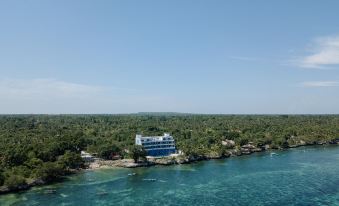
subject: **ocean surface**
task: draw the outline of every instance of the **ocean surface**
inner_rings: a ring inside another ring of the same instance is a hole
[[[21,193],[4,195],[0,196],[0,205],[79,205],[83,206],[90,205],[198,205],[310,205],[339,205],[339,146],[318,146],[316,147],[304,147],[281,151],[258,153],[250,155],[219,160],[204,161],[187,165],[159,166],[147,168],[127,169],[103,169],[95,171],[85,171],[79,174],[69,177],[67,181],[47,186],[38,187]],[[56,190],[51,195],[48,190]],[[129,176],[128,173],[137,173],[133,176]]]

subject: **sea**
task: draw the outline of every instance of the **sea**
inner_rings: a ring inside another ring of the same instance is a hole
[[[210,206],[231,205],[313,205],[339,205],[339,146],[308,146],[279,151],[271,151],[224,159],[204,161],[190,164],[128,169],[122,168],[102,169],[90,171],[86,171],[67,177],[65,181],[45,186],[35,187],[27,191],[12,194],[0,195],[0,206],[13,205],[18,206],[35,205],[52,206],[73,205],[88,206],[95,205],[122,205],[126,206],[131,205],[157,205],[161,206],[170,205],[206,205]]]

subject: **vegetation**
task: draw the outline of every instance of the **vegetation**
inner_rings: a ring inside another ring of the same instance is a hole
[[[141,146],[139,145],[134,145],[129,149],[132,159],[135,161],[133,162],[138,162],[140,158],[142,159],[146,159],[145,158],[147,154],[146,150]]]
[[[0,116],[0,186],[5,185],[9,187],[15,187],[40,178],[45,181],[52,181],[68,173],[72,170],[83,167],[83,162],[79,155],[81,150],[86,150],[92,152],[105,159],[111,159],[112,155],[131,156],[136,162],[146,154],[142,148],[134,147],[135,134],[156,135],[168,132],[174,136],[178,148],[188,155],[222,154],[228,147],[222,146],[221,142],[226,139],[235,141],[237,148],[250,142],[257,146],[268,145],[274,148],[285,148],[303,142],[307,144],[330,141],[339,137],[339,115],[210,115],[167,114],[144,114],[131,115],[9,115]],[[130,151],[128,155],[126,149]]]
[[[5,181],[5,185],[7,186],[11,189],[15,189],[18,185],[22,185],[26,184],[24,177],[23,177],[19,175],[12,175],[8,177]]]

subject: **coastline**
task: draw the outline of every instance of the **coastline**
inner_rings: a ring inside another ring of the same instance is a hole
[[[180,155],[172,157],[172,156],[163,157],[155,158],[149,158],[145,161],[141,161],[135,164],[132,159],[110,160],[104,160],[102,159],[91,162],[85,170],[94,170],[112,168],[128,168],[145,167],[149,167],[158,165],[163,166],[167,166],[177,164],[190,164],[196,162],[207,160],[218,159],[223,159],[240,156],[246,155],[250,155],[254,153],[271,151],[282,150],[286,150],[299,147],[306,146],[304,147],[310,146],[339,145],[339,141],[336,142],[318,142],[311,144],[301,144],[288,146],[287,148],[271,148],[267,149],[264,147],[260,147],[260,148],[252,146],[252,147],[247,146],[246,148],[232,149],[228,150],[226,154],[219,155],[217,154],[204,155],[192,156]]]
[[[84,169],[78,169],[80,170],[75,170],[69,171],[67,175],[51,181],[45,181],[39,178],[37,179],[32,179],[28,182],[26,184],[20,185],[14,188],[9,188],[5,186],[0,186],[0,195],[4,194],[13,193],[19,192],[31,189],[32,187],[41,186],[52,184],[57,182],[61,182],[64,181],[65,178],[70,175],[76,174]]]
[[[228,150],[226,154],[219,155],[215,154],[194,156],[189,156],[181,155],[170,157],[153,158],[149,158],[145,161],[143,161],[136,163],[131,159],[109,160],[98,159],[93,162],[89,163],[86,168],[82,169],[74,170],[70,171],[65,177],[69,175],[75,174],[82,171],[86,171],[103,169],[120,168],[126,168],[149,167],[158,165],[163,166],[167,166],[177,164],[189,164],[197,162],[206,160],[219,159],[223,159],[240,156],[247,155],[254,153],[271,151],[282,150],[286,150],[299,147],[306,146],[324,146],[328,145],[339,146],[339,140],[333,142],[316,142],[312,144],[304,144],[292,145],[285,148],[269,148],[261,147],[259,148],[254,146],[250,147],[246,146],[245,148],[232,149]],[[4,186],[0,187],[0,195],[4,194],[20,192],[21,191],[28,190],[33,187],[37,186],[41,186],[51,184],[58,181],[63,181],[64,177],[54,181],[44,181],[40,179],[36,179],[31,181],[24,185],[21,185],[16,188],[11,189]]]

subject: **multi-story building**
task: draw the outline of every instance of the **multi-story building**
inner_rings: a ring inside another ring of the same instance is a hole
[[[156,136],[144,137],[141,135],[136,135],[135,141],[136,145],[140,145],[143,146],[149,156],[167,156],[171,154],[175,153],[176,149],[175,146],[175,142],[173,138],[170,134],[166,133],[165,132],[163,136]]]

